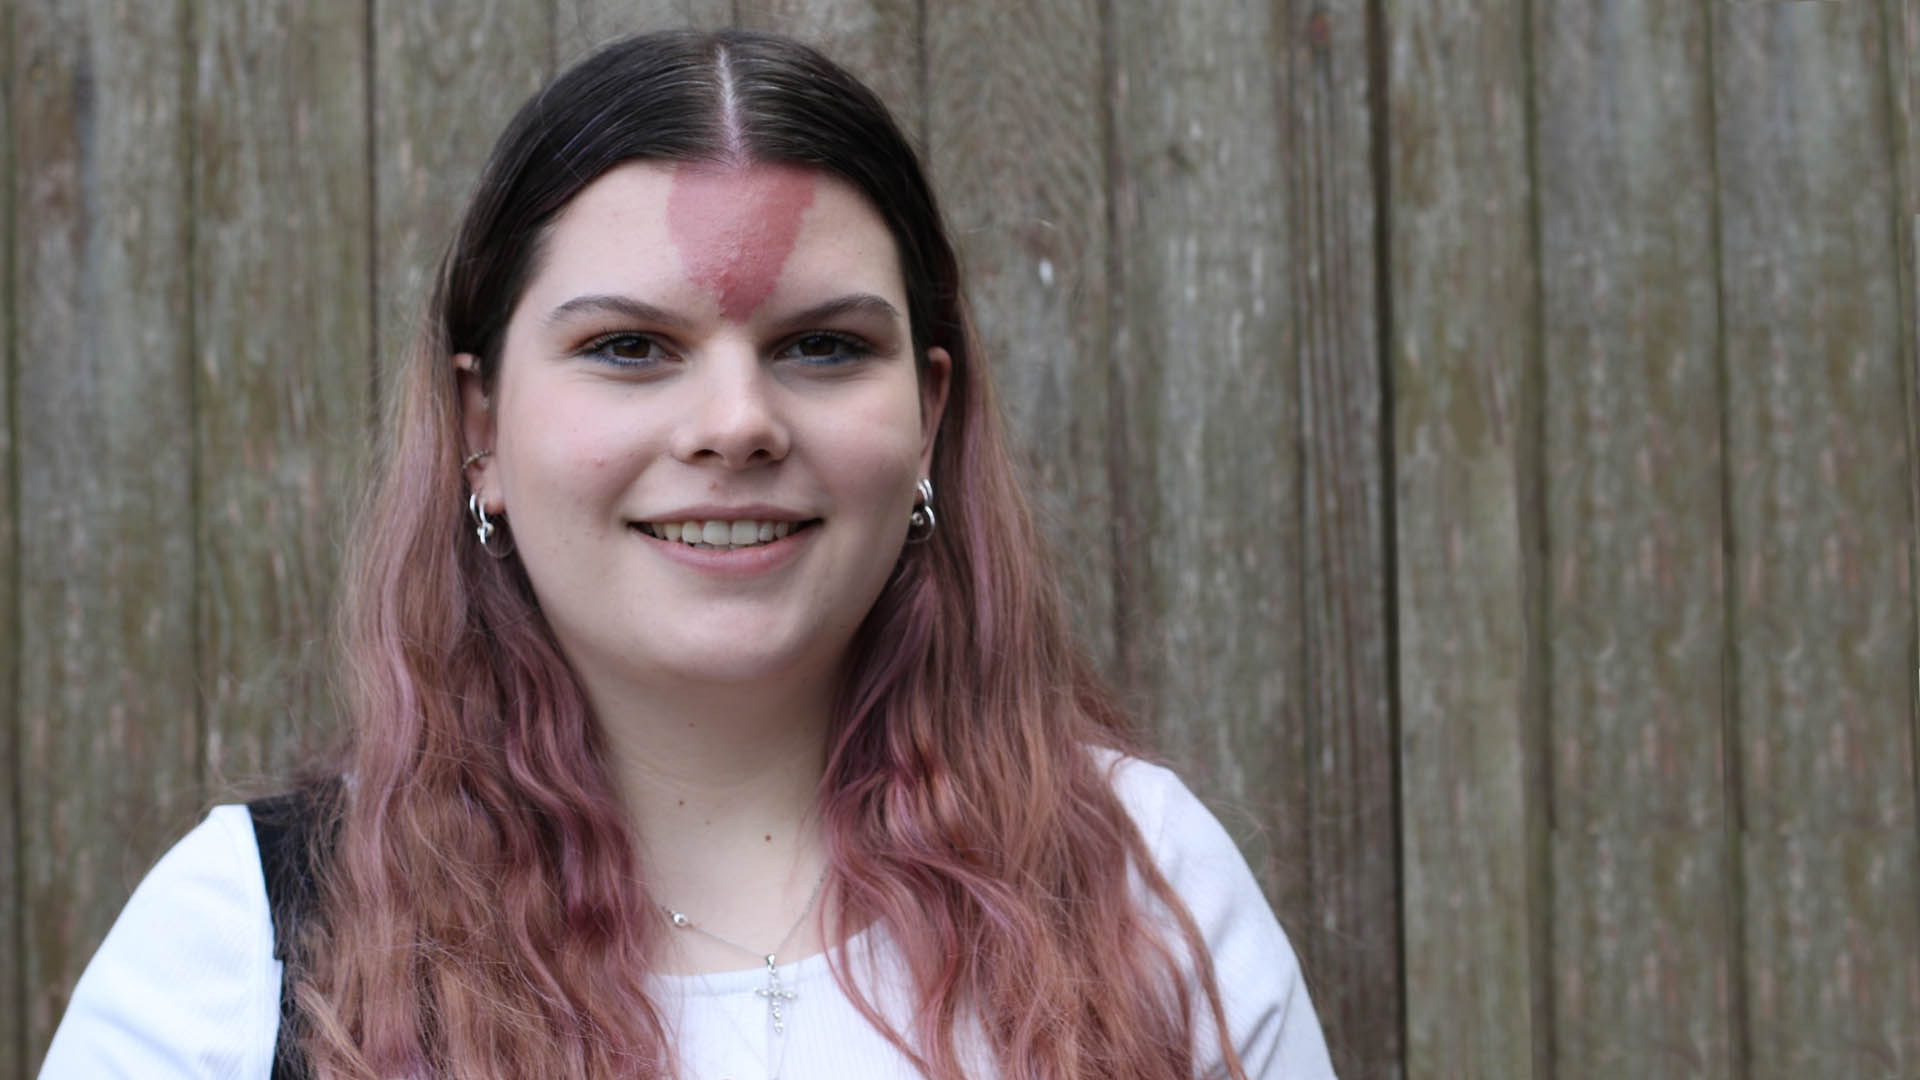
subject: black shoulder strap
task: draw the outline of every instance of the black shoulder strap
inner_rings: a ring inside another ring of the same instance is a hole
[[[249,803],[274,928],[274,954],[286,971],[295,948],[297,927],[313,908],[316,889],[310,837],[318,815],[312,791],[298,790]],[[270,1080],[306,1080],[310,1072],[295,1035],[296,1010],[289,979],[282,978],[280,1001],[280,1024]]]

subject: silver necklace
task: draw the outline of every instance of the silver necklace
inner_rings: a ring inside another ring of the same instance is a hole
[[[775,1036],[785,1036],[785,1006],[797,999],[797,992],[784,986],[777,971],[777,954],[784,950],[816,903],[826,878],[824,869],[799,915],[773,950],[762,953],[719,935],[697,924],[682,912],[663,904],[662,909],[673,927],[694,932],[748,955],[763,960],[766,967],[767,984],[755,989],[754,994],[766,1001],[769,1011],[769,1021]]]

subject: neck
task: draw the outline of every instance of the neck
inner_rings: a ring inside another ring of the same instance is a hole
[[[815,813],[819,783],[824,770],[833,693],[830,687],[652,687],[620,696],[590,693],[610,753],[612,774],[626,806],[648,893],[656,902],[685,912],[702,927],[757,950],[771,950],[793,922],[819,880],[826,860]],[[721,969],[740,960],[722,953],[697,966]]]

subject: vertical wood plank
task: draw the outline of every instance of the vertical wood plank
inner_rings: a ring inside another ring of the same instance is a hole
[[[18,221],[13,250],[16,452],[19,470],[18,700],[22,895],[21,960],[27,996],[21,1046],[28,1063],[37,1065],[78,974],[141,874],[198,804],[194,664],[190,344],[180,317],[189,297],[186,129],[181,112],[189,57],[180,5],[119,0],[23,0],[13,5],[16,161],[30,164],[12,179]]]
[[[1916,91],[1920,91],[1920,25],[1920,0],[1882,0],[1878,6],[1882,38],[1889,43],[1886,56],[1891,106],[1891,132],[1896,151],[1896,187],[1903,229],[1909,224],[1913,215],[1920,212],[1920,193],[1915,190],[1914,157],[1916,148],[1920,148],[1920,112],[1915,111]]]
[[[373,115],[374,279],[370,293],[378,309],[377,361],[383,386],[402,365],[419,329],[419,320],[440,256],[451,242],[458,215],[496,138],[524,99],[540,87],[550,75],[552,9],[548,0],[504,0],[471,8],[376,0],[373,9]]]
[[[927,168],[939,190],[961,254],[986,360],[991,362],[1008,425],[1060,569],[1075,626],[1105,669],[1113,666],[1113,584],[1108,412],[1108,214],[1103,137],[1104,86],[1099,9],[1095,0],[1036,6],[1011,0],[934,6],[928,12]]]
[[[1732,1076],[1728,983],[1732,973],[1727,919],[1727,811],[1722,764],[1722,543],[1711,110],[1705,9],[1694,0],[1634,0],[1613,6],[1551,0],[1536,8],[1535,41],[1544,324],[1551,712],[1554,1045],[1559,1078],[1647,1075]]]
[[[1899,348],[1894,189],[1883,41],[1872,5],[1717,5],[1713,10],[1732,540],[1731,608],[1743,840],[1745,960],[1752,1075],[1759,1077],[1909,1075],[1920,1068],[1920,903],[1913,794],[1911,518]]]
[[[1529,239],[1529,183],[1525,121],[1525,51],[1520,4],[1511,0],[1386,1],[1390,272],[1400,680],[1402,829],[1409,1077],[1534,1076],[1544,1020],[1536,1011],[1536,981],[1543,977],[1534,931],[1540,902],[1530,839],[1528,665],[1538,663],[1530,640],[1521,457],[1529,437],[1519,398],[1533,344],[1535,272]]]
[[[0,805],[7,818],[0,836],[0,935],[0,953],[0,1054],[0,1077],[23,1080],[29,1075],[24,1025],[25,984],[24,979],[21,854],[25,841],[18,798],[22,736],[17,679],[22,649],[15,585],[18,578],[15,476],[19,470],[12,393],[18,370],[14,316],[15,208],[18,179],[14,170],[15,70],[13,4],[0,9],[0,177],[6,178],[0,185],[0,717]]]
[[[1915,172],[1920,163],[1915,157],[1920,154],[1920,0],[1882,0],[1888,25],[1894,28],[1888,35],[1898,34],[1903,49],[1896,56],[1892,76],[1896,81],[1896,93],[1898,102],[1897,129],[1901,133],[1905,164],[1903,186],[1905,214],[1909,219],[1920,214],[1920,173]]]
[[[207,728],[206,761],[215,781],[247,781],[286,766],[329,726],[327,642],[339,539],[365,440],[373,352],[367,104],[367,11],[359,5],[312,5],[290,0],[224,0],[196,5],[195,292],[200,579],[198,622]]]
[[[1909,526],[1907,611],[1915,626],[1908,666],[1912,673],[1909,744],[1916,783],[1920,785],[1920,572],[1920,481],[1920,294],[1920,192],[1920,115],[1914,94],[1920,59],[1920,4],[1911,0],[1882,0],[1882,37],[1889,42],[1887,73],[1892,92],[1892,130],[1896,139],[1895,190],[1899,194],[1897,244],[1901,389],[1905,408]]]
[[[1299,332],[1288,306],[1294,290],[1293,243],[1282,189],[1289,118],[1280,106],[1285,76],[1273,61],[1294,48],[1269,4],[1214,0],[1190,5],[1110,5],[1116,222],[1113,418],[1119,622],[1116,646],[1125,683],[1177,762],[1234,835],[1289,926],[1308,917],[1303,646],[1300,623]]]
[[[1306,815],[1310,861],[1309,921],[1295,931],[1338,1072],[1349,1079],[1399,1077],[1404,1069],[1393,760],[1396,753],[1389,672],[1388,549],[1384,520],[1383,387],[1376,285],[1375,174],[1371,157],[1367,4],[1356,0],[1287,7],[1285,99],[1289,110],[1284,187],[1290,220],[1291,308],[1300,365],[1302,602],[1306,708],[1302,716],[1309,787]]]
[[[735,0],[735,22],[743,27],[789,34],[819,49],[867,83],[886,103],[905,132],[920,145],[924,145],[926,72],[922,26],[922,4],[928,0]]]
[[[613,39],[643,32],[680,28],[715,29],[733,24],[734,0],[551,0],[556,69],[563,68]]]

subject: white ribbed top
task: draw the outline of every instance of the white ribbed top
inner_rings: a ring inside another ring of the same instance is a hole
[[[281,967],[272,955],[272,925],[249,815],[244,806],[221,806],[175,846],[144,879],[82,976],[41,1071],[42,1080],[102,1077],[268,1079],[277,1027]],[[1251,1077],[1314,1080],[1333,1076],[1322,1035],[1293,952],[1241,855],[1218,822],[1170,771],[1131,759],[1116,762],[1115,789],[1147,838],[1160,868],[1190,908],[1210,949],[1226,1004],[1232,1036]],[[779,967],[781,982],[797,996],[785,1005],[786,1035],[773,1035],[765,1002],[752,991],[766,985],[765,967],[706,975],[653,977],[652,984],[673,1029],[687,1080],[765,1080],[782,1061],[784,1080],[857,1080],[916,1076],[906,1058],[863,1018],[833,978],[825,953]],[[875,927],[840,946],[849,969],[897,1025],[909,1015],[901,971],[886,928]],[[1219,1055],[1210,1025],[1203,1025],[1196,1054],[1211,1076]]]

